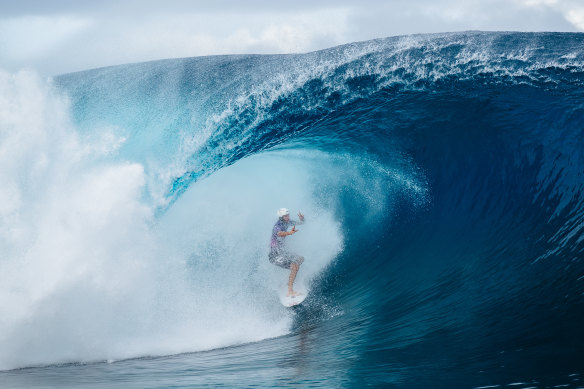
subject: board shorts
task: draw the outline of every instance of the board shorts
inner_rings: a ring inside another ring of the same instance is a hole
[[[282,250],[278,251],[271,251],[269,255],[269,261],[273,264],[277,266],[281,267],[285,269],[290,269],[293,262],[299,265],[303,263],[303,258],[300,256],[294,253]]]

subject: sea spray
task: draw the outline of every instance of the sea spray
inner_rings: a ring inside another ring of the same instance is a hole
[[[104,360],[202,350],[259,340],[284,334],[290,329],[290,315],[277,301],[276,289],[288,274],[267,263],[267,251],[274,210],[284,204],[305,212],[310,222],[297,240],[308,262],[298,279],[307,282],[334,258],[343,245],[339,227],[328,211],[317,206],[313,198],[314,187],[309,174],[310,165],[303,162],[298,155],[254,158],[235,165],[193,187],[166,214],[155,216],[156,204],[148,194],[148,174],[143,165],[118,155],[125,139],[105,129],[102,135],[80,133],[70,119],[68,99],[31,72],[23,72],[15,75],[2,74],[4,100],[14,102],[3,106],[0,126],[3,134],[1,167],[3,182],[1,287],[2,308],[0,368],[4,369],[41,364]]]

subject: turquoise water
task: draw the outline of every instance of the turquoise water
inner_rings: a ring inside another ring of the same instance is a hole
[[[6,257],[1,261],[0,382],[3,387],[365,387],[580,387],[584,288],[584,196],[584,105],[584,34],[475,32],[386,38],[299,55],[201,57],[132,64],[58,76],[48,84],[29,72],[1,78],[13,106],[2,118],[4,156],[0,162],[5,181],[3,196],[1,245]],[[288,242],[306,258],[297,280],[311,290],[307,300],[295,310],[285,309],[278,301],[277,292],[287,280],[287,273],[267,262],[269,238],[277,209],[283,206],[305,213],[308,222]]]

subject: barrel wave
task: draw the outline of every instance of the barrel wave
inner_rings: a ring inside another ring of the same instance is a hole
[[[2,74],[1,147],[0,167],[5,185],[0,189],[3,257],[1,263],[0,378],[16,388],[35,381],[51,386],[103,385],[146,371],[134,384],[140,387],[207,385],[247,386],[402,387],[578,387],[583,373],[584,265],[584,34],[468,32],[397,37],[350,44],[307,54],[222,56],[176,59],[118,66],[58,76],[47,84],[32,73]],[[270,231],[280,206],[303,212],[308,220],[288,242],[306,258],[297,280],[311,288],[305,303],[292,311],[279,305],[276,290],[287,281],[287,273],[267,262]]]

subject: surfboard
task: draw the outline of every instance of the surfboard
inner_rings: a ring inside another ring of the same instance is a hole
[[[281,285],[278,289],[278,294],[281,304],[287,307],[291,307],[299,304],[303,302],[306,298],[309,292],[309,290],[305,284],[301,281],[296,284],[295,285],[294,289],[301,294],[297,296],[287,296],[287,292],[288,288],[287,285]]]
[[[302,294],[297,296],[286,296],[286,294],[280,295],[280,301],[283,305],[287,307],[291,307],[297,305],[301,303],[305,300],[307,296],[307,292],[302,292]]]

